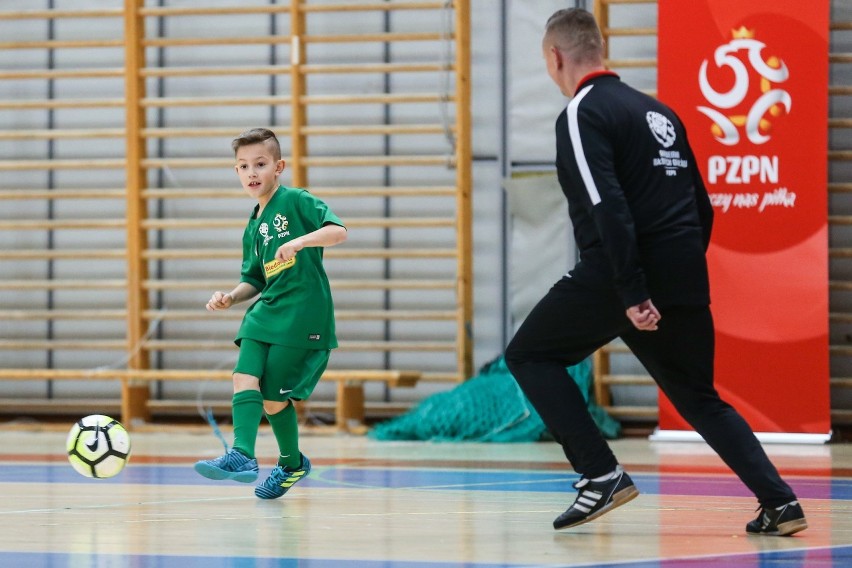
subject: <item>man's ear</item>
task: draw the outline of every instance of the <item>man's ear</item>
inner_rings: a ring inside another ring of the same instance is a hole
[[[276,170],[276,174],[279,175],[283,172],[286,166],[286,164],[285,160],[281,159],[277,161]]]
[[[551,46],[549,50],[551,57],[553,57],[554,65],[555,69],[560,70],[564,65],[564,54],[555,46]]]

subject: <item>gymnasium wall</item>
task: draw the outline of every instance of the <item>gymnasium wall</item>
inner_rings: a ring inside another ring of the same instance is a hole
[[[541,290],[568,268],[551,264],[549,273],[511,263],[513,216],[504,180],[545,176],[543,185],[553,184],[553,121],[566,102],[547,77],[540,49],[541,30],[547,17],[558,8],[578,4],[591,8],[592,0],[471,0],[471,39],[473,171],[473,369],[498,356],[518,322],[520,312],[512,310],[513,285],[528,276],[530,290]],[[69,224],[53,229],[0,230],[0,269],[3,280],[89,279],[102,285],[58,290],[4,286],[0,298],[0,341],[45,337],[69,340],[101,338],[105,346],[124,335],[124,291],[108,283],[124,277],[125,258],[111,257],[81,262],[72,258],[18,260],[12,252],[23,249],[66,250],[124,245],[124,202],[122,198],[14,199],[7,194],[0,202],[0,229],[22,219],[100,219],[103,225],[94,230]],[[44,187],[56,192],[85,186],[106,192],[122,188],[124,142],[120,135],[79,138],[35,139],[0,134],[0,193]],[[117,129],[125,122],[121,73],[99,78],[62,77],[49,81],[16,77],[0,80],[0,107],[0,133],[54,129]],[[121,18],[0,20],[0,66],[1,70],[121,68],[123,61]],[[227,198],[151,200],[150,217],[246,218],[253,204],[240,194],[236,177],[228,165],[230,140],[238,132],[224,131],[213,136],[171,136],[149,140],[148,156],[190,160],[197,156],[221,156],[216,165],[168,163],[150,175],[151,186],[178,191],[195,187],[233,187]],[[240,227],[199,225],[190,229],[152,232],[165,248],[199,244],[222,246],[223,259],[215,261],[159,260],[150,264],[154,272],[174,281],[237,279]],[[286,122],[287,105],[149,107],[146,112],[151,127],[187,130],[239,124],[248,126]],[[852,97],[842,91],[831,97],[830,169],[832,213],[842,220],[831,228],[832,246],[840,250],[852,243],[845,215],[849,208],[851,128],[844,125],[852,111]],[[291,82],[286,73],[276,77],[212,76],[147,78],[148,89],[160,97],[287,96]],[[167,67],[288,63],[287,45],[249,45],[148,47],[148,63]],[[236,14],[226,17],[146,18],[146,25],[162,38],[264,35],[286,33],[285,20]],[[440,13],[396,11],[387,20],[375,12],[312,16],[310,33],[335,34],[367,30],[405,33],[447,26]],[[334,167],[312,169],[310,186],[446,183],[454,174],[447,168]],[[351,139],[344,136],[313,137],[310,150],[317,155],[395,151],[441,155],[451,152],[446,138],[409,135]],[[311,123],[446,121],[447,107],[435,101],[395,108],[391,117],[382,106],[327,105],[311,108]],[[58,367],[91,368],[122,365],[126,354],[120,349],[91,350],[0,349],[3,367]],[[383,59],[412,62],[444,52],[440,40],[395,46],[388,52],[378,43],[320,43],[309,47],[318,61],[342,61],[354,64]],[[832,376],[852,376],[848,311],[852,310],[845,281],[852,280],[847,257],[837,252],[832,258]],[[340,366],[413,367],[437,373],[450,372],[455,364],[453,352],[376,354],[363,352],[337,352],[334,359]],[[116,382],[0,381],[0,397],[76,397],[117,395]],[[228,338],[238,326],[238,314],[223,318],[154,319],[148,332],[157,337]],[[235,349],[217,349],[205,353],[173,351],[156,356],[153,364],[165,367],[205,366],[226,369],[234,363]],[[327,74],[310,77],[311,88],[328,93],[364,93],[388,78],[380,75]],[[96,10],[122,8],[121,0],[4,0],[2,10]],[[377,197],[330,195],[324,197],[344,219],[385,214],[386,201]],[[178,288],[157,292],[154,299],[172,314],[202,308],[211,290]],[[404,339],[440,340],[454,334],[448,321],[393,322],[390,333]],[[613,26],[655,27],[656,5],[651,3],[621,3],[610,12]],[[392,299],[399,307],[453,309],[452,289],[428,292],[396,291]],[[394,232],[396,243],[450,247],[454,232],[449,226],[426,229],[403,228]],[[655,58],[656,37],[614,37],[609,46],[612,59]],[[416,196],[392,205],[398,215],[452,216],[453,204]],[[332,278],[356,277],[385,269],[381,260],[327,259],[327,268]],[[380,385],[368,385],[368,398],[411,402],[449,385],[427,382],[416,388],[389,391]],[[213,382],[206,385],[158,384],[156,396],[193,397],[203,388],[205,397],[225,397],[230,386]],[[441,90],[445,77],[438,72],[394,75],[392,89]],[[350,319],[339,322],[341,336],[382,337],[388,329],[384,322]],[[100,317],[49,320],[16,317],[16,310],[64,310],[100,310]],[[376,290],[347,289],[335,292],[339,308],[356,309],[381,301]],[[655,67],[617,68],[624,80],[641,89],[656,90]],[[652,387],[616,388],[620,404],[654,404],[656,392]],[[348,246],[372,246],[388,236],[380,227],[353,228]],[[91,48],[9,49],[11,42],[91,41]],[[73,107],[29,108],[26,101],[50,99],[77,101],[96,98],[100,103]],[[832,84],[852,85],[848,61],[841,57],[831,63]],[[849,27],[832,30],[832,53],[852,53]],[[852,22],[852,6],[842,0],[831,0],[832,22]],[[400,276],[421,274],[426,262],[411,258],[392,265]],[[455,270],[451,259],[428,260],[429,275],[448,276]],[[613,358],[615,372],[642,372],[630,355]],[[833,387],[834,407],[852,407],[849,388]],[[145,6],[190,7],[200,4],[191,0],[162,0]],[[49,163],[69,159],[85,162],[79,168],[50,168]],[[233,0],[205,0],[204,5],[234,6]],[[332,385],[325,385],[316,396],[333,398]],[[570,266],[571,243],[566,241],[564,254]]]
[[[0,18],[0,68],[7,74],[0,83],[0,193],[0,260],[4,293],[0,305],[0,355],[6,368],[122,368],[128,357],[124,344],[126,295],[119,281],[124,278],[127,258],[115,253],[125,245],[124,155],[124,24],[121,15],[84,18]],[[402,163],[314,163],[309,184],[351,227],[348,244],[327,254],[326,267],[333,282],[380,277],[415,283],[414,288],[379,289],[349,285],[335,290],[339,336],[356,348],[337,350],[331,364],[338,368],[413,368],[443,379],[391,393],[380,385],[368,385],[369,398],[419,398],[457,379],[455,258],[445,253],[456,248],[456,198],[409,192],[402,198],[334,191],[339,187],[452,187],[455,182],[453,80],[450,71],[414,69],[435,64],[452,66],[455,48],[446,37],[392,43],[316,41],[308,46],[313,65],[411,65],[398,73],[342,73],[318,71],[308,77],[308,90],[330,99],[309,107],[309,125],[430,124],[429,134],[319,135],[308,140],[310,156],[403,156]],[[192,15],[198,1],[146,1],[145,8],[186,9],[186,15],[145,17],[150,42],[145,51],[148,66],[165,70],[144,79],[150,100],[145,111],[148,128],[162,133],[149,137],[145,149],[150,163],[147,184],[161,193],[145,202],[151,248],[167,252],[149,257],[151,278],[173,284],[150,291],[153,311],[144,340],[171,346],[152,353],[152,367],[229,369],[237,353],[229,344],[241,311],[207,318],[202,308],[213,289],[226,289],[238,281],[241,227],[255,203],[241,195],[231,164],[230,140],[244,127],[289,123],[290,75],[170,73],[170,69],[288,64],[291,46],[273,39],[289,33],[289,19],[271,14]],[[499,73],[499,12],[490,1],[476,1],[472,8],[473,147],[473,201],[477,220],[473,228],[474,313],[474,369],[498,355],[502,349],[500,176],[498,150],[501,137],[496,77]],[[310,14],[307,33],[324,37],[366,33],[416,36],[425,31],[451,36],[454,15],[445,9]],[[116,381],[0,381],[0,397],[116,397],[121,387]],[[122,0],[9,0],[1,10],[121,12]],[[226,397],[230,385],[159,382],[154,388],[159,398]],[[440,94],[393,104],[340,104],[334,97],[362,98],[376,92]],[[355,257],[350,250],[381,250],[390,240],[395,248],[422,252],[409,258]],[[358,317],[385,303],[414,317]],[[255,36],[272,40],[217,45],[203,38]],[[383,351],[368,346],[382,342],[413,343],[414,348]],[[198,188],[234,188],[215,196],[192,197]],[[450,283],[423,292],[415,282],[427,279]],[[202,6],[226,8],[249,4],[212,0]],[[75,136],[31,135],[58,129],[79,132]],[[51,70],[52,79],[27,77],[29,70]],[[320,385],[317,397],[333,398],[333,385]],[[198,258],[166,253],[205,248]],[[258,103],[203,101],[257,97]],[[45,283],[74,280],[75,285],[58,289]],[[192,218],[199,222],[178,227],[168,221]],[[180,342],[212,345],[209,349],[180,347]],[[291,152],[289,133],[281,136],[284,153]],[[217,288],[201,289],[192,283],[217,282]],[[385,217],[406,220],[386,227]],[[61,343],[72,348],[36,348]]]

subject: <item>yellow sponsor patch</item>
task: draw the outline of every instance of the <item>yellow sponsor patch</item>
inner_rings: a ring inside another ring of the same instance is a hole
[[[295,257],[285,262],[274,259],[264,264],[265,275],[267,280],[273,276],[283,271],[292,267],[296,261]]]

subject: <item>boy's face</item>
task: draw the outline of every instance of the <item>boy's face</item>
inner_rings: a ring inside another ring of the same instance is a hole
[[[266,202],[279,184],[278,179],[285,166],[284,160],[280,159],[276,160],[267,144],[263,143],[241,146],[236,152],[236,163],[235,168],[244,189],[248,194],[262,203]]]

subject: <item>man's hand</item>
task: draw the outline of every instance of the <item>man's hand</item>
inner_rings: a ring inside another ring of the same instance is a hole
[[[220,291],[216,291],[206,305],[206,310],[211,311],[222,310],[230,308],[233,304],[233,298],[230,293],[225,293]]]
[[[661,320],[661,315],[650,299],[631,307],[626,310],[626,315],[637,330],[652,331],[659,329],[657,323]]]

